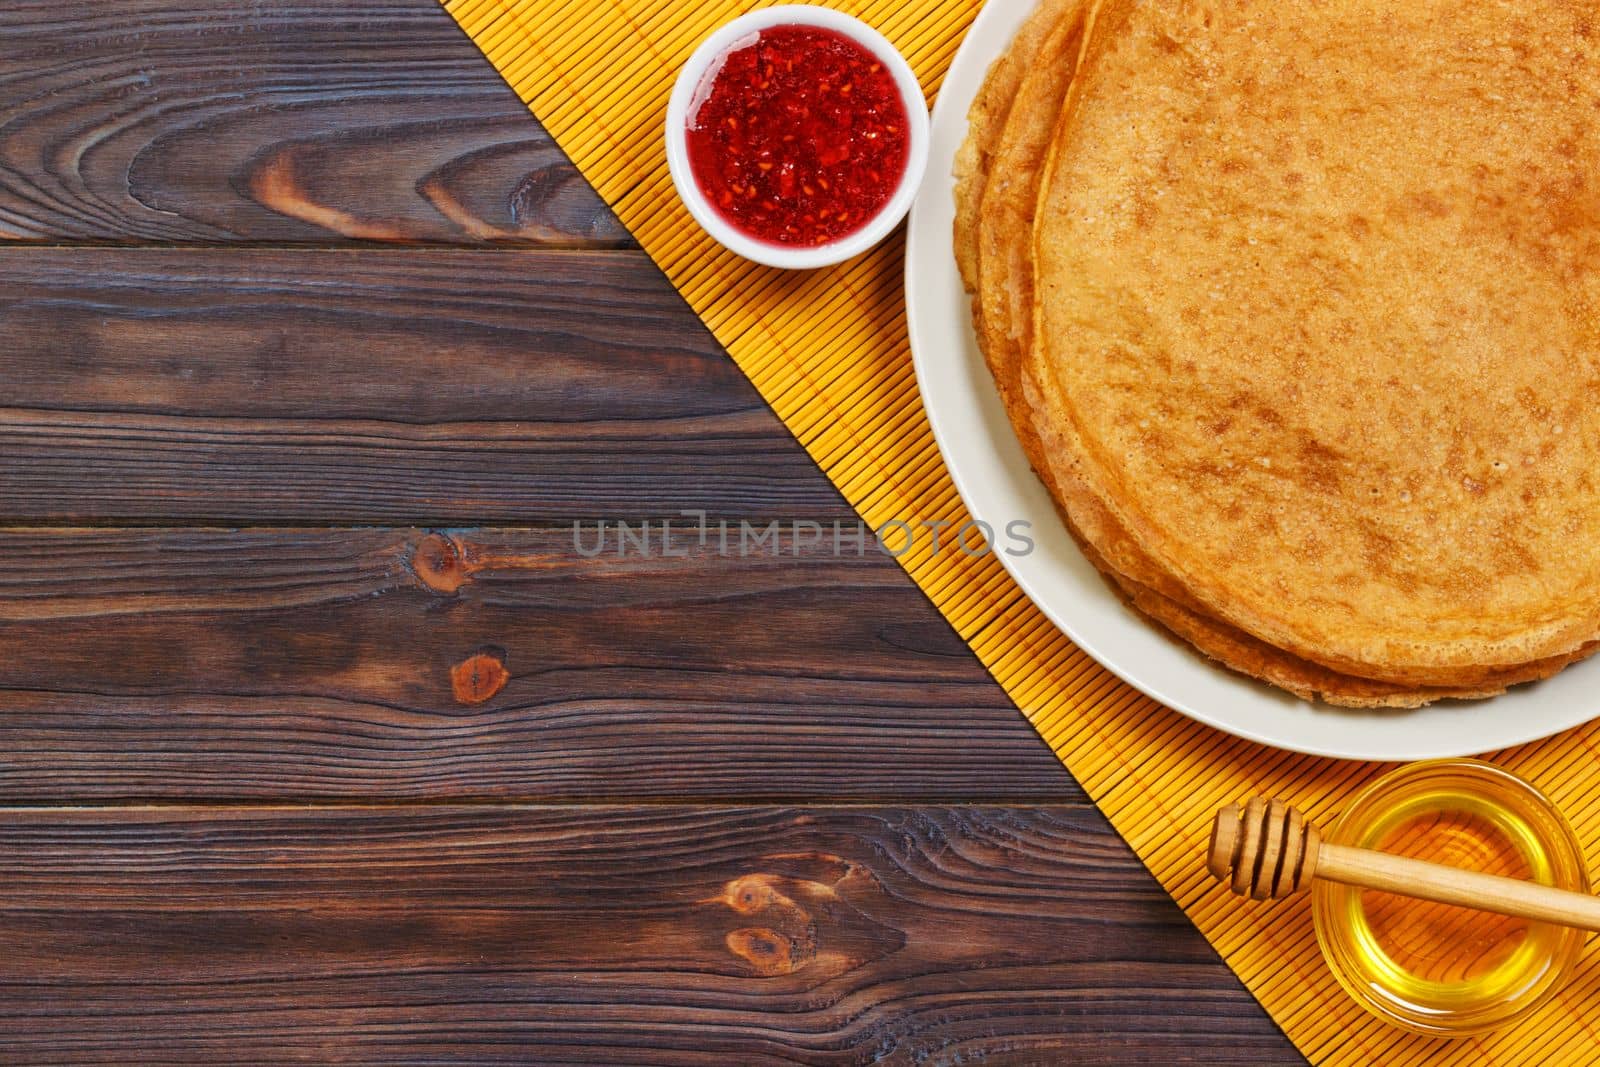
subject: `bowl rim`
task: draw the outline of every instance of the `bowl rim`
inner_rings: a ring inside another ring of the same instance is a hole
[[[926,171],[931,139],[928,105],[919,81],[901,52],[878,31],[855,17],[829,8],[804,4],[788,4],[758,9],[726,23],[703,40],[679,71],[667,109],[664,133],[669,171],[678,196],[702,228],[723,246],[746,259],[771,267],[800,270],[830,266],[858,256],[881,242],[908,214]],[[843,34],[875,55],[893,75],[909,118],[906,168],[894,193],[866,226],[821,246],[790,248],[753,238],[722,217],[703,195],[693,175],[688,156],[688,109],[711,64],[743,38],[778,25],[810,25]]]

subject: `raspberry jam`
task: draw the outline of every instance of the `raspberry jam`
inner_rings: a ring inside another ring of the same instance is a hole
[[[739,42],[710,69],[688,114],[688,156],[698,186],[715,209],[730,223],[756,239],[784,246],[817,246],[842,238],[864,227],[892,198],[907,168],[909,117],[894,76],[872,52],[843,34],[810,25],[779,25]]]

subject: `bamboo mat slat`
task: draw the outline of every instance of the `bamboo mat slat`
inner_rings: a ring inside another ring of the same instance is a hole
[[[703,235],[673,195],[660,131],[673,78],[696,44],[719,24],[760,4],[737,0],[444,0],[447,9],[548,129],[871,527],[892,519],[967,521],[917,398],[904,321],[901,239],[841,267],[808,274],[783,274],[737,260]],[[1199,726],[1128,689],[1070,644],[1024,597],[994,559],[931,551],[925,542],[900,559],[1166,888],[1302,1051],[1314,1062],[1333,1064],[1591,1064],[1600,1062],[1600,1035],[1584,1014],[1600,998],[1600,954],[1591,947],[1565,995],[1513,1029],[1477,1038],[1445,1042],[1404,1034],[1369,1017],[1340,992],[1315,946],[1307,897],[1269,907],[1240,902],[1213,885],[1201,866],[1211,815],[1220,804],[1257,792],[1289,796],[1314,819],[1330,820],[1353,792],[1383,769],[1276,752]],[[1595,788],[1597,726],[1591,725],[1546,741],[1490,755],[1544,788],[1575,822],[1592,868],[1600,851],[1600,789]],[[982,2],[975,0],[847,0],[831,4],[878,26],[905,54],[932,95]]]

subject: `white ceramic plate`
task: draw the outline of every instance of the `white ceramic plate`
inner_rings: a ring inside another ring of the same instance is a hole
[[[996,0],[983,9],[958,54],[935,107],[928,176],[909,221],[906,282],[910,336],[923,401],[948,468],[971,514],[1001,530],[1015,518],[1030,521],[1037,549],[1026,557],[999,556],[1023,590],[1076,644],[1128,683],[1176,710],[1226,732],[1280,748],[1342,758],[1409,760],[1474,754],[1543,737],[1600,716],[1600,658],[1578,665],[1549,680],[1485,702],[1447,702],[1417,711],[1360,712],[1313,705],[1217,667],[1173,641],[1125,607],[1078,550],[1020,449],[977,345],[952,248],[954,156],[966,132],[966,113],[992,60],[1001,53],[1032,6],[1019,0]]]

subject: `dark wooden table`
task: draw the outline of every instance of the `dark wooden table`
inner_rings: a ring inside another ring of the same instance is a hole
[[[433,1],[10,0],[0,11],[0,519],[0,1062],[974,1062],[1299,1062],[1291,1047],[1129,852],[929,603],[889,559],[795,555],[586,558],[572,546],[573,520],[666,518],[690,508],[733,519],[850,519],[846,505],[511,93]]]

